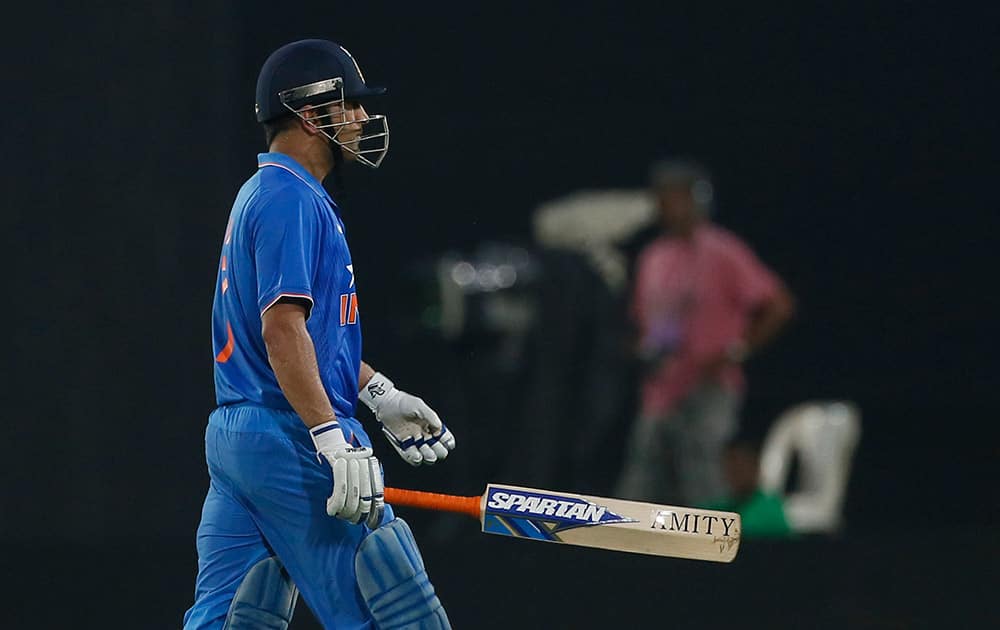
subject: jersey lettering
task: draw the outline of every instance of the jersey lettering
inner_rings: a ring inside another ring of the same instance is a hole
[[[358,302],[356,292],[349,293],[340,295],[340,326],[357,324],[358,314]]]

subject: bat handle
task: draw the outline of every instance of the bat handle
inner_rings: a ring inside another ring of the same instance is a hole
[[[482,496],[459,496],[386,487],[383,492],[387,503],[424,509],[460,513],[479,520],[481,513]]]

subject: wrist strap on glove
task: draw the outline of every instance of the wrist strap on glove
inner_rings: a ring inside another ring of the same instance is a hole
[[[310,433],[318,455],[325,452],[329,453],[339,448],[347,445],[339,424],[335,419],[311,428]]]
[[[376,413],[381,402],[388,393],[394,389],[394,384],[390,379],[380,372],[376,372],[362,389],[359,393],[358,399],[366,405],[372,412]]]

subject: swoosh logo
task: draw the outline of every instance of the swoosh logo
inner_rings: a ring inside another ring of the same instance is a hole
[[[216,356],[215,361],[219,363],[226,363],[231,356],[235,345],[233,333],[230,325],[227,321],[227,342],[223,349]]]

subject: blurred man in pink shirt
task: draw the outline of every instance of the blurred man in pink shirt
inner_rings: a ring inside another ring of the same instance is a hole
[[[721,462],[725,444],[736,432],[744,385],[741,363],[772,339],[793,314],[794,301],[784,284],[738,237],[709,221],[713,190],[707,171],[695,162],[672,161],[655,164],[650,177],[665,233],[643,249],[637,262],[632,311],[639,334],[638,353],[647,369],[641,385],[641,411],[630,436],[625,468],[617,490],[623,498],[691,505],[717,500],[726,493]]]

